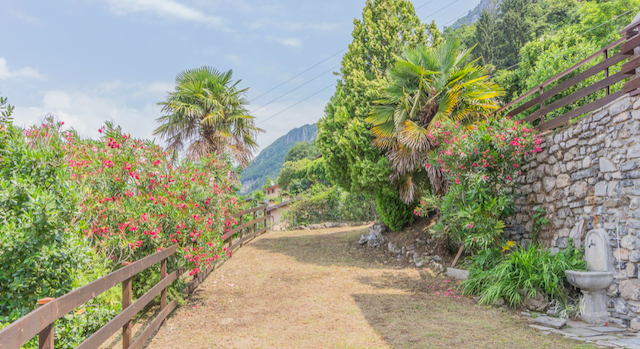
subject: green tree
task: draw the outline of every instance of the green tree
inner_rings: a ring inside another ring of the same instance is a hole
[[[309,142],[298,142],[292,146],[287,153],[285,157],[285,162],[292,161],[298,161],[306,158],[310,159],[318,155],[318,150],[315,145]]]
[[[482,57],[483,64],[495,64],[495,61],[499,53],[498,48],[498,35],[497,18],[495,12],[487,10],[484,10],[481,15],[476,25],[475,40],[477,43],[478,54]]]
[[[537,31],[541,29],[542,12],[537,0],[503,0],[500,6],[501,11],[500,16],[499,28],[500,32],[499,36],[502,42],[500,46],[500,53],[503,58],[501,61],[501,67],[505,67],[510,66],[518,62],[519,56],[519,50],[530,40],[535,37]]]
[[[245,97],[248,88],[242,89],[238,88],[240,80],[233,82],[232,77],[232,71],[222,72],[210,67],[204,66],[200,68],[183,71],[177,75],[175,90],[169,94],[166,101],[158,103],[163,106],[162,110],[165,115],[157,119],[161,125],[154,131],[154,135],[159,135],[168,143],[169,147],[179,151],[186,147],[187,155],[194,160],[207,153],[230,154],[240,166],[246,167],[253,156],[253,152],[259,148],[255,140],[258,133],[264,131],[256,126],[254,117],[250,116],[246,107],[248,103]]]
[[[372,102],[379,98],[385,80],[384,71],[395,63],[395,58],[404,46],[415,47],[426,44],[428,40],[426,29],[417,16],[411,2],[404,0],[366,0],[362,19],[354,19],[353,40],[343,58],[340,74],[335,93],[325,110],[325,117],[319,122],[317,145],[324,157],[328,178],[335,184],[348,191],[362,191],[378,196],[378,210],[383,209],[385,188],[390,188],[389,178],[390,170],[388,162],[381,152],[371,144],[374,138],[369,124],[365,121],[371,110]],[[406,206],[401,209],[410,212],[413,207]],[[395,226],[400,228],[408,223],[407,221]]]
[[[495,98],[503,93],[501,88],[489,80],[486,69],[473,62],[465,63],[471,50],[460,50],[460,44],[457,40],[443,43],[437,47],[421,47],[414,49],[406,49],[397,63],[387,71],[388,81],[382,98],[367,120],[374,125],[375,145],[386,153],[392,168],[391,178],[398,189],[400,198],[407,204],[412,202],[421,195],[430,182],[434,194],[444,194],[444,186],[442,172],[431,167],[426,174],[423,169],[428,159],[428,154],[436,145],[430,137],[429,131],[435,123],[453,119],[457,121],[470,122],[487,116],[499,107]]]

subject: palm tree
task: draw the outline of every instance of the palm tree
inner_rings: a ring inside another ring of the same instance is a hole
[[[175,91],[169,93],[166,101],[158,103],[162,108],[164,115],[156,120],[161,124],[154,132],[165,140],[170,148],[180,151],[186,148],[186,153],[189,158],[195,159],[206,153],[230,154],[242,167],[246,167],[253,156],[253,151],[257,150],[258,146],[255,139],[258,133],[264,131],[256,126],[254,117],[250,116],[246,106],[248,102],[245,97],[248,88],[241,89],[237,87],[241,80],[232,82],[232,71],[220,72],[214,68],[204,66],[200,68],[183,71],[177,75]]]
[[[373,124],[372,131],[375,137],[373,144],[385,152],[390,162],[392,170],[390,177],[391,182],[397,185],[401,198],[407,203],[412,203],[429,184],[436,194],[443,194],[447,188],[442,173],[432,167],[427,172],[423,171],[429,152],[433,148],[427,136],[430,128],[438,121],[453,120],[468,122],[487,117],[491,111],[498,108],[496,97],[504,93],[501,87],[490,81],[486,69],[478,65],[477,60],[467,63],[471,50],[461,50],[459,41],[447,41],[435,47],[406,48],[393,67],[388,69],[386,73],[388,82],[383,93],[383,99],[378,101],[367,121]]]

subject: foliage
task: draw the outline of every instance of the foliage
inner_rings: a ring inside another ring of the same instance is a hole
[[[408,204],[424,193],[430,184],[433,192],[440,194],[444,193],[440,176],[431,169],[426,176],[423,168],[428,159],[428,152],[435,147],[427,135],[435,123],[450,120],[469,122],[484,118],[499,107],[495,99],[502,93],[502,89],[489,80],[486,69],[477,65],[476,62],[465,63],[471,50],[461,50],[459,41],[450,41],[433,48],[421,46],[415,49],[406,48],[394,66],[387,71],[388,82],[385,87],[382,99],[376,102],[376,106],[367,121],[374,125],[372,131],[375,136],[374,144],[386,153],[392,168],[390,178],[397,187],[401,199]]]
[[[382,221],[393,231],[400,231],[405,227],[409,225],[413,222],[412,206],[406,204],[399,196],[397,191],[391,189],[387,189],[376,192],[375,199],[378,213]]]
[[[583,33],[587,39],[598,47],[603,47],[616,40],[620,37],[619,31],[629,25],[637,13],[640,6],[640,0],[611,0],[609,1],[582,1],[577,9],[575,16],[581,20],[575,26],[575,30],[579,33]]]
[[[166,101],[158,104],[163,106],[162,112],[166,114],[157,119],[161,125],[154,131],[154,135],[160,135],[168,144],[170,148],[179,151],[186,147],[187,155],[194,160],[211,153],[221,155],[230,154],[241,166],[246,167],[253,156],[253,152],[258,148],[255,139],[258,133],[264,131],[255,125],[254,117],[249,115],[247,108],[248,102],[245,97],[248,88],[242,89],[237,88],[240,80],[233,82],[232,77],[232,71],[222,72],[210,67],[204,66],[200,68],[183,71],[176,76],[176,82],[175,91],[169,93]]]
[[[344,192],[338,187],[330,187],[318,184],[314,184],[311,188],[297,197],[296,201],[292,203],[284,213],[283,217],[285,222],[290,226],[313,224],[327,222],[362,222],[376,220],[374,201],[367,195],[362,193],[350,193]]]
[[[285,157],[285,162],[298,161],[304,159],[312,159],[319,154],[317,147],[313,143],[304,141],[302,142],[297,142],[290,148]]]
[[[249,192],[259,190],[267,181],[267,177],[275,179],[277,178],[285,161],[285,157],[292,146],[298,142],[310,142],[316,140],[317,128],[316,124],[312,124],[293,129],[262,150],[251,164],[243,170],[241,180],[244,187],[243,192]]]
[[[417,215],[426,216],[430,210],[437,210],[440,214],[437,224],[432,228],[433,235],[449,237],[457,245],[463,244],[467,250],[474,252],[497,246],[500,242],[500,236],[505,225],[502,220],[514,213],[514,196],[513,191],[517,184],[516,179],[521,174],[520,167],[526,155],[542,151],[539,146],[540,140],[535,131],[527,125],[515,120],[493,118],[472,126],[464,127],[456,122],[437,123],[427,136],[438,150],[429,153],[429,158],[426,168],[439,170],[445,177],[448,189],[445,195],[439,196],[432,192],[426,195],[416,211]]]
[[[475,40],[477,43],[478,50],[477,54],[481,57],[485,65],[490,64],[495,64],[498,58],[500,52],[498,49],[498,43],[500,38],[498,35],[497,16],[496,11],[484,10],[481,15],[476,25]]]
[[[325,117],[318,123],[318,136],[317,145],[324,157],[329,180],[349,192],[362,191],[380,196],[380,191],[390,189],[388,162],[381,152],[372,145],[373,136],[370,125],[365,121],[371,110],[373,100],[378,100],[385,80],[384,71],[394,64],[403,47],[415,47],[427,44],[428,38],[425,26],[416,15],[411,2],[402,0],[367,0],[363,11],[362,18],[354,20],[353,40],[342,60],[340,76],[335,92],[325,110]]]
[[[55,142],[47,142],[37,147],[33,147],[20,129],[9,123],[3,123],[0,134],[0,219],[3,223],[0,229],[0,314],[9,314],[12,309],[25,308],[33,308],[43,295],[57,297],[71,290],[77,270],[85,267],[80,261],[81,256],[90,252],[77,233],[82,227],[82,222],[69,226],[77,211],[80,196],[69,183],[70,173],[64,165],[64,155],[60,145]]]
[[[537,239],[541,228],[546,225],[550,222],[546,217],[547,212],[542,208],[538,207],[539,208],[536,208],[532,218],[533,218],[532,233],[532,240],[535,242]]]
[[[501,298],[513,307],[519,305],[528,297],[532,298],[539,294],[552,299],[567,300],[565,270],[586,270],[586,263],[583,259],[583,251],[574,248],[570,243],[568,248],[552,256],[549,252],[536,245],[531,245],[527,248],[520,248],[502,258],[497,249],[487,249],[473,258],[474,261],[470,269],[469,278],[462,283],[463,293],[479,295],[481,304],[494,304]]]
[[[323,157],[312,161],[306,158],[299,161],[291,161],[285,162],[278,178],[278,185],[284,190],[289,192],[290,194],[295,195],[308,189],[314,184],[321,184],[325,185],[329,184],[326,175]]]
[[[499,37],[501,41],[499,48],[501,56],[499,66],[503,68],[515,64],[518,60],[520,48],[536,36],[540,34],[541,26],[540,20],[543,16],[539,0],[503,0],[500,6]]]

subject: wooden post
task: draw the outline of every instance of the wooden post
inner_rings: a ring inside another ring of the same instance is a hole
[[[257,230],[257,223],[254,223],[253,227],[253,231],[251,232],[255,233]],[[257,213],[255,210],[253,213],[253,220],[255,221],[257,217]]]
[[[240,246],[242,246],[242,239],[244,236],[244,230],[246,229],[242,228],[240,230]],[[240,216],[240,220],[239,222],[241,227],[243,224],[243,216]]]
[[[54,349],[54,322],[45,327],[39,334],[39,349]],[[38,305],[42,306],[52,301],[56,298],[48,297],[38,300]]]
[[[453,262],[451,267],[455,267],[464,249],[464,245],[462,245],[459,250]]]
[[[604,57],[604,60],[607,60],[608,58],[608,51],[606,48],[603,53]],[[609,77],[609,68],[606,68],[605,71],[605,78]],[[610,95],[610,86],[607,86],[606,89],[606,94],[607,96]]]
[[[132,278],[128,278],[122,282],[122,310],[123,310],[130,306],[132,302]],[[127,321],[123,326],[122,330],[123,336],[123,349],[128,349],[131,344],[132,335],[131,326],[131,321]],[[122,262],[122,266],[128,266],[134,262]]]
[[[544,107],[544,101],[542,98],[542,96],[544,92],[544,86],[541,85],[539,90],[540,98],[540,109],[543,109]],[[541,121],[542,122],[544,122],[544,119],[545,115],[543,114],[540,115]]]
[[[165,286],[161,292],[161,311],[165,309],[167,305],[167,289]],[[161,261],[161,280],[163,280],[167,275],[167,260],[166,258]],[[161,327],[163,323],[164,325],[164,319],[161,324]]]
[[[267,209],[266,206],[263,210],[263,217],[265,218],[264,223],[265,233],[266,231],[268,221],[267,216]]]

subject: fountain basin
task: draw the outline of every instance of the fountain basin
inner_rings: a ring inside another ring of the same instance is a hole
[[[565,272],[567,279],[570,284],[579,288],[585,291],[596,291],[604,289],[610,286],[613,282],[613,272],[607,271],[582,271],[566,270]]]

